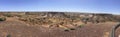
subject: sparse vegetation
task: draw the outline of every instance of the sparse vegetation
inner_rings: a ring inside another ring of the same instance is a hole
[[[4,17],[0,17],[0,21],[5,21],[7,19]]]
[[[64,13],[56,13],[54,12],[52,13],[52,12],[49,13],[49,12],[48,13],[29,13],[29,12],[25,13],[24,15],[14,14],[14,15],[11,15],[9,12],[8,14],[5,14],[2,16],[13,17],[14,16],[20,17],[18,19],[27,23],[31,25],[37,24],[37,25],[57,25],[61,28],[65,29],[66,32],[67,30],[75,30],[75,28],[69,28],[69,27],[73,27],[73,26],[66,27],[65,25],[67,25],[67,24],[73,24],[73,23],[77,23],[75,27],[80,27],[80,28],[84,26],[84,24],[87,24],[87,22],[91,22],[91,23],[98,23],[101,22],[102,23],[103,22],[111,21],[111,20],[117,20],[112,18],[112,16],[105,15],[103,16],[103,15],[99,15],[99,14],[87,14],[87,15],[86,14],[83,14],[81,15],[81,14],[75,15],[74,13],[73,15],[68,15]],[[5,21],[7,19],[3,17],[0,17],[0,21]],[[94,15],[94,16],[90,17],[90,15]],[[77,22],[82,22],[78,24]],[[61,26],[59,26],[60,24]],[[83,23],[85,23],[83,24]],[[118,20],[118,19],[117,19]]]
[[[70,28],[70,30],[75,30],[75,28]]]
[[[65,37],[66,36],[68,35],[68,36],[70,35],[72,37],[73,35],[70,34],[80,35],[78,34],[84,35],[80,33],[84,33],[85,35],[88,34],[84,32],[87,32],[91,35],[93,35],[89,33],[93,33],[94,32],[97,36],[97,33],[101,32],[103,29],[104,32],[104,30],[109,28],[109,27],[114,25],[111,25],[116,23],[112,21],[120,21],[120,18],[116,18],[116,19],[110,16],[103,15],[105,16],[99,15],[100,16],[96,15],[93,15],[97,17],[90,17],[88,16],[92,14],[86,14],[88,15],[81,14],[77,15],[73,13],[72,17],[71,15],[67,15],[63,13],[54,13],[50,12],[52,13],[25,13],[25,15],[20,14],[16,14],[15,12],[15,15],[7,14],[5,15],[1,14],[0,17],[0,21],[1,27],[0,27],[2,31],[5,31],[2,33],[1,34],[5,33],[6,34],[9,32],[13,32],[15,33],[11,33],[14,35],[9,34],[4,36],[6,37],[10,37],[14,36],[19,37],[17,36],[22,37],[31,37],[26,35],[30,35],[34,37],[35,35],[39,37],[39,34],[40,36],[43,32],[44,33],[46,37],[46,33],[48,35],[49,31],[51,36],[51,33],[54,37],[54,34],[58,34],[57,35],[61,34],[59,35],[62,37],[61,35],[62,35],[64,36],[63,34],[65,33]],[[18,30],[22,32],[23,32],[25,33],[16,34],[17,31],[15,30]],[[83,16],[85,17],[81,17],[81,15]],[[98,26],[97,24],[98,22],[99,24]],[[74,37],[78,37],[77,36],[74,36]],[[6,22],[1,22],[4,21]],[[107,23],[102,23],[105,22]],[[60,31],[62,30],[63,32]],[[79,37],[80,37],[82,36],[78,36]],[[94,24],[95,22],[96,24]],[[102,30],[100,30],[101,28]],[[66,34],[65,32],[67,32]],[[101,34],[103,33],[99,33]],[[101,35],[99,36],[101,37]],[[92,37],[94,36],[90,36]],[[75,15],[77,16],[74,16]],[[110,24],[107,24],[108,23]],[[94,30],[91,30],[92,29]],[[90,31],[87,31],[88,30]],[[100,32],[97,32],[98,31]],[[39,32],[41,33],[38,33]],[[29,33],[31,34],[28,34]],[[55,36],[57,37],[56,35]]]
[[[68,29],[63,30],[67,32],[70,30]]]
[[[11,35],[9,34],[5,37],[11,37]]]
[[[80,28],[84,26],[84,24],[80,24],[78,27]]]
[[[14,15],[18,17],[22,17],[24,15]]]
[[[84,22],[86,25],[87,23],[89,19],[89,18],[84,17],[81,19],[83,23]]]
[[[11,14],[4,14],[4,16],[9,17],[13,17],[13,15]]]
[[[76,23],[77,21],[82,22],[81,24],[79,23],[79,24],[76,24],[76,26],[75,27],[80,27],[80,28],[84,26],[84,24],[87,24],[88,22],[91,22],[91,23],[102,23],[102,22],[107,22],[108,20],[109,19],[107,15],[105,15],[103,16],[103,15],[98,15],[98,14],[87,14],[87,15],[84,15],[83,13],[81,17],[80,14],[75,16],[73,15],[71,16],[71,15],[67,15],[63,13],[53,13],[51,12],[51,13],[26,13],[26,15],[24,17],[23,16],[20,16],[20,20],[30,24],[31,25],[37,24],[37,25],[56,25],[57,24],[57,25],[62,25],[60,28],[62,28],[65,29],[66,32],[67,30],[75,30],[74,28],[68,28],[63,26],[65,26],[65,24],[73,24],[73,22]],[[93,15],[93,16],[89,17],[89,15]],[[109,17],[111,17],[110,15]],[[113,20],[113,19],[110,19]],[[36,15],[36,14],[38,14]],[[43,15],[45,15],[43,16]],[[49,16],[49,15],[51,15]],[[83,23],[85,23],[83,24]],[[80,16],[80,17],[79,16]],[[107,20],[106,19],[107,19]],[[115,20],[115,19],[114,19]]]

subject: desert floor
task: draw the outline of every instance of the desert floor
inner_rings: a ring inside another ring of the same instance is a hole
[[[108,22],[95,24],[89,23],[80,28],[78,28],[74,30],[69,31],[65,31],[59,28],[54,28],[50,29],[43,27],[34,26],[30,26],[27,24],[23,22],[13,18],[7,18],[7,20],[2,22],[0,22],[0,37],[109,37],[110,33],[108,32],[110,32],[112,27],[118,23],[114,22]],[[120,29],[120,27],[118,30],[117,28],[116,34],[117,36],[120,35],[120,31],[119,33]]]

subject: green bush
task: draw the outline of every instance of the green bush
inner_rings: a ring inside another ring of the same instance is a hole
[[[7,19],[4,17],[0,17],[0,21],[5,21]]]
[[[10,14],[4,14],[4,16],[10,17],[14,17]]]

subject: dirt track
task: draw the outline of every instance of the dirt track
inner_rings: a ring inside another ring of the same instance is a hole
[[[50,29],[42,27],[34,26],[29,26],[24,23],[20,21],[14,21],[17,19],[15,19],[9,18],[11,19],[6,20],[8,21],[0,22],[0,37],[6,37],[7,35],[11,35],[11,37],[109,37],[109,33],[113,25],[116,25],[118,23],[110,22],[96,24],[93,24],[89,23],[85,25],[81,28],[78,28],[74,30],[68,31],[67,32],[59,28]],[[120,34],[120,32],[117,32],[117,35]],[[117,30],[120,31],[120,28]]]

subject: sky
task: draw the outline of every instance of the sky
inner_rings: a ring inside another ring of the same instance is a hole
[[[108,13],[112,14],[110,13],[115,14],[120,14],[120,0],[0,0],[0,11],[58,11],[65,12],[63,11],[70,12],[87,12],[90,13],[88,12],[93,13]]]

